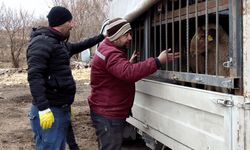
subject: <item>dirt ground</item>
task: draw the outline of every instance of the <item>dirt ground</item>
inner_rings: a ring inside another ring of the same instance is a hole
[[[30,110],[31,104],[31,96],[28,84],[26,83],[20,83],[12,85],[7,85],[2,83],[0,78],[0,96],[0,150],[35,150],[35,143],[33,139],[33,133],[32,133],[29,120],[27,116]],[[89,82],[87,79],[82,81],[76,81],[77,85],[77,90],[74,103],[72,105],[75,113],[75,117],[72,122],[73,128],[75,134],[76,140],[81,150],[97,150],[97,144],[95,132],[90,117],[89,112],[89,108],[87,98],[90,94],[91,87],[89,86]],[[122,150],[150,150],[145,145],[142,139],[139,139],[134,141],[125,141],[123,145]],[[66,150],[69,150],[68,146],[66,146]]]

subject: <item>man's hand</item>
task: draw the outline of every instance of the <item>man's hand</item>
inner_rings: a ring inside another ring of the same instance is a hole
[[[173,53],[168,53],[168,62],[172,62],[173,60]],[[179,52],[175,52],[177,53],[174,53],[174,60],[178,60],[179,58]],[[170,50],[172,49],[168,49],[168,52],[172,51]]]
[[[39,111],[40,125],[43,129],[46,129],[51,128],[51,127],[54,122],[54,117],[52,112],[49,108],[43,111]]]
[[[162,51],[160,55],[159,54],[158,58],[161,64],[165,64],[166,62],[166,50],[165,50],[163,51]],[[169,63],[173,61],[173,53],[168,53],[168,61]],[[180,59],[179,58],[179,52],[175,53],[174,54],[174,60]],[[168,52],[172,51],[170,50],[172,49],[168,49]]]
[[[74,116],[74,113],[72,105],[71,108],[71,119],[69,120],[73,120]]]
[[[103,35],[106,39],[107,35],[106,32],[105,34],[104,32]]]
[[[132,57],[130,59],[130,63],[132,64],[136,63],[136,59],[137,55],[136,51],[134,51]]]

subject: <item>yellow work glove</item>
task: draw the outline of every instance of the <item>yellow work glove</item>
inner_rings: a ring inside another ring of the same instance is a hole
[[[71,119],[69,120],[73,120],[74,116],[74,113],[72,105],[71,108]]]
[[[52,112],[48,107],[48,109],[41,111],[39,111],[40,125],[43,129],[46,129],[51,128],[51,127],[54,122],[54,117]]]

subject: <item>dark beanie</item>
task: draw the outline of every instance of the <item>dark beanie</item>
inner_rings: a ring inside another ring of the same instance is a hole
[[[128,21],[122,18],[116,18],[114,19],[109,21],[109,24],[108,24],[106,32],[108,37],[107,37],[111,42],[117,39],[121,36],[123,35],[130,30],[131,30],[131,27]]]
[[[56,6],[52,8],[47,16],[49,22],[49,26],[51,27],[55,27],[61,25],[70,20],[72,20],[72,16],[69,10],[64,7],[58,6]]]

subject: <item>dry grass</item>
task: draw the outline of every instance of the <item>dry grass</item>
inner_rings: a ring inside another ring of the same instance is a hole
[[[72,70],[72,72],[73,76],[76,81],[85,81],[83,80],[88,81],[90,81],[90,76],[91,68],[87,68],[83,69],[76,69]]]
[[[12,86],[10,85],[23,84],[27,84],[27,85],[29,84],[27,80],[27,73],[15,73],[13,74],[8,74],[0,75],[0,84],[8,85]],[[92,69],[88,68],[83,68],[85,69],[76,69],[72,70],[72,74],[73,74],[75,80],[78,81],[85,81],[89,83],[90,81],[90,70]]]
[[[0,60],[0,68],[13,68],[13,66],[11,62],[1,62]],[[27,68],[27,63],[25,59],[23,59],[19,61],[19,67],[22,68]]]
[[[27,77],[27,73],[17,73],[13,74],[10,75],[6,74],[0,76],[0,84],[9,85],[23,84],[27,84],[28,86]]]

